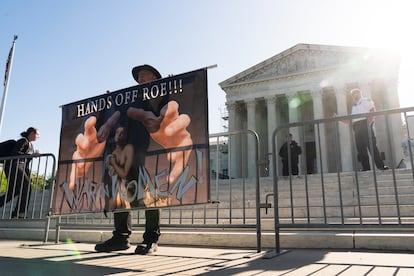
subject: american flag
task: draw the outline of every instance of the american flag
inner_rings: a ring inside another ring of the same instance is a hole
[[[9,71],[11,63],[12,54],[13,50],[13,46],[12,46],[9,53],[7,60],[5,71],[4,82],[4,86],[6,86],[8,78]]]

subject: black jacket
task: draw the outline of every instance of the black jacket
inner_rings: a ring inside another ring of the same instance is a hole
[[[296,163],[299,161],[298,157],[302,152],[301,148],[297,143],[296,141],[292,140],[290,143],[290,155],[291,161],[292,163]],[[282,159],[282,161],[288,161],[288,151],[287,142],[285,142],[280,149],[279,154],[279,155]]]

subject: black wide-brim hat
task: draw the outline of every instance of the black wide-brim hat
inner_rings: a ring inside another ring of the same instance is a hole
[[[157,69],[156,69],[150,65],[146,64],[138,66],[137,66],[132,69],[132,74],[134,79],[139,83],[138,78],[139,72],[144,69],[152,72],[156,75],[157,79],[161,79],[162,77],[160,73],[159,73]]]

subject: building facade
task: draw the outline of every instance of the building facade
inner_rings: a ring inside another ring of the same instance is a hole
[[[233,76],[219,84],[226,94],[226,102],[228,110],[228,123],[229,131],[248,129],[256,131],[260,138],[260,158],[269,162],[267,168],[262,168],[261,175],[272,175],[272,139],[274,130],[281,125],[295,122],[332,117],[332,114],[349,115],[352,107],[352,99],[349,92],[352,88],[360,88],[365,96],[373,100],[378,111],[400,107],[398,96],[398,88],[399,58],[392,54],[373,49],[365,48],[307,44],[299,44],[276,55]],[[306,144],[306,154],[307,172],[303,171],[303,164],[301,173],[317,173],[321,171],[316,161],[322,154],[323,172],[329,172],[337,169],[332,166],[336,153],[329,150],[333,141],[331,128],[327,125],[322,127],[318,138],[314,127],[305,130],[304,136],[292,130],[295,138],[301,145]],[[351,140],[353,136],[345,125],[339,128],[340,135],[342,171],[352,171]],[[234,141],[230,146],[233,153],[231,175],[239,176],[241,168],[247,167],[249,177],[253,176],[255,168],[254,160],[248,158],[245,164],[239,164],[238,150],[241,146],[240,141]],[[401,117],[393,116],[391,125],[393,134],[391,143],[393,149],[400,149],[403,138]],[[376,130],[378,146],[382,152],[387,152],[389,143],[380,138],[387,134],[384,125],[381,121],[385,118],[376,118]],[[384,159],[391,166],[402,158],[402,149],[393,154],[395,160]],[[284,139],[286,133],[276,133],[276,139]],[[314,142],[320,139],[322,146],[320,151]],[[253,147],[247,145],[247,150],[251,151]]]

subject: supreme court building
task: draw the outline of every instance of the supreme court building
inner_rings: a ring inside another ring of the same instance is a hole
[[[229,131],[248,129],[256,131],[260,138],[260,159],[269,161],[268,167],[260,172],[261,176],[272,175],[272,133],[278,126],[294,122],[332,117],[332,114],[349,115],[352,107],[352,99],[349,92],[352,88],[360,88],[364,96],[372,99],[378,111],[400,107],[398,93],[399,58],[391,53],[369,48],[306,44],[298,44],[272,57],[233,76],[219,84],[226,94],[226,102],[228,110],[228,123]],[[291,129],[294,139],[302,146],[306,143],[307,173],[320,173],[320,169],[317,161],[322,154],[323,172],[336,172],[335,162],[336,152],[330,149],[334,141],[331,127],[321,128],[320,138],[313,127],[306,128],[303,136]],[[385,163],[393,167],[403,156],[401,145],[403,138],[401,115],[392,115],[390,129],[394,160],[390,160],[390,156],[385,156]],[[346,124],[339,124],[341,159],[342,171],[353,171],[351,141],[353,135]],[[231,176],[240,176],[246,167],[248,176],[254,176],[255,167],[253,155],[245,160],[245,164],[240,164],[241,145],[239,141],[231,143],[229,149],[232,153],[231,164]],[[389,152],[389,142],[386,137],[385,120],[384,116],[376,118],[375,126],[378,145],[380,152]],[[286,133],[279,132],[275,139],[285,139]],[[320,151],[315,142],[319,137],[322,147]],[[248,144],[247,151],[252,155],[253,146]],[[304,165],[300,164],[300,174],[304,174]],[[280,158],[276,157],[278,163]]]

